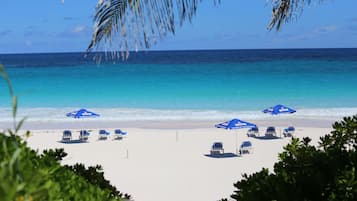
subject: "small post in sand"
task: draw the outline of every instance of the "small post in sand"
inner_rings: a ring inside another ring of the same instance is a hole
[[[235,135],[236,134],[235,138],[236,150],[236,155],[238,155],[238,136],[237,138],[238,134],[237,129],[236,131]]]
[[[127,148],[126,153],[126,158],[129,159],[129,152]]]
[[[178,142],[179,138],[179,136],[177,135],[179,135],[177,130],[176,133],[176,142]]]

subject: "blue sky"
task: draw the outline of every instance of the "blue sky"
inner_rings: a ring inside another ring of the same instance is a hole
[[[271,48],[325,48],[348,47],[357,47],[357,0],[327,0],[322,4],[315,4],[305,9],[303,15],[296,20],[284,26],[280,32],[266,30],[271,16],[271,7],[264,1],[223,0],[220,6],[214,6],[213,0],[204,0],[199,6],[196,18],[190,23],[185,23],[177,32],[175,36],[169,35],[151,49],[156,50],[208,49],[248,49]],[[97,0],[66,0],[63,5],[60,0],[13,0],[2,2],[0,16],[1,21],[0,34],[0,53],[63,52],[84,51],[90,42],[92,27],[92,18]]]

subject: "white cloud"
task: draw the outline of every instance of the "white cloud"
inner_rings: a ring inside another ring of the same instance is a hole
[[[337,26],[333,25],[327,25],[329,26],[324,26],[316,28],[313,32],[315,33],[322,34],[332,32],[337,30]]]
[[[79,25],[75,27],[70,31],[73,33],[82,33],[86,31],[87,30],[87,26],[83,25]]]

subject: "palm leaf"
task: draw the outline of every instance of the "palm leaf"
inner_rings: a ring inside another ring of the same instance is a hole
[[[121,50],[123,56],[123,50],[126,50],[126,57],[129,53],[128,49],[137,49],[149,48],[168,33],[175,34],[176,24],[182,25],[186,20],[191,22],[196,13],[199,0],[99,0],[96,9],[96,13],[94,17],[94,29],[92,39],[87,49],[87,53],[95,49],[103,49],[107,51],[113,51],[113,55],[117,55],[117,51]],[[280,30],[283,24],[288,22],[300,15],[306,5],[309,5],[314,2],[320,2],[324,0],[270,0],[273,8],[272,19],[267,29],[272,30],[275,26],[276,30]],[[220,0],[214,0],[215,4],[220,2]]]
[[[319,3],[323,1],[324,0],[272,0],[273,9],[272,14],[272,18],[270,24],[269,24],[267,29],[272,30],[275,26],[276,30],[280,30],[283,24],[287,23],[301,15],[303,10],[304,10],[305,6],[309,5],[312,3]]]
[[[1,75],[5,80],[7,84],[11,98],[12,112],[13,122],[14,126],[14,130],[16,130],[17,124],[16,124],[17,106],[17,96],[15,96],[13,88],[9,77],[3,65],[0,64],[0,73]]]
[[[196,13],[197,7],[199,0],[99,0],[96,9],[96,13],[94,17],[94,29],[92,39],[88,47],[87,52],[91,51],[95,48],[100,49],[104,47],[108,51],[126,50],[128,56],[128,49],[149,48],[159,39],[170,33],[175,34],[175,25],[178,24],[182,25],[185,20],[191,21]]]
[[[14,96],[14,93],[11,82],[7,73],[3,65],[0,64],[0,73],[7,83],[8,88],[9,90],[10,96]]]

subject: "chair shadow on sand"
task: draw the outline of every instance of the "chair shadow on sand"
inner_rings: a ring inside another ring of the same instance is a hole
[[[225,153],[221,154],[205,154],[204,156],[212,158],[226,158],[239,157],[239,155],[232,153]]]
[[[263,135],[265,136],[251,136],[249,137],[261,140],[269,140],[282,139],[281,137],[275,136],[267,136]]]
[[[57,143],[70,144],[74,144],[85,143],[89,143],[87,141],[79,140],[80,139],[76,140],[64,141],[61,140],[56,142],[59,142]]]

